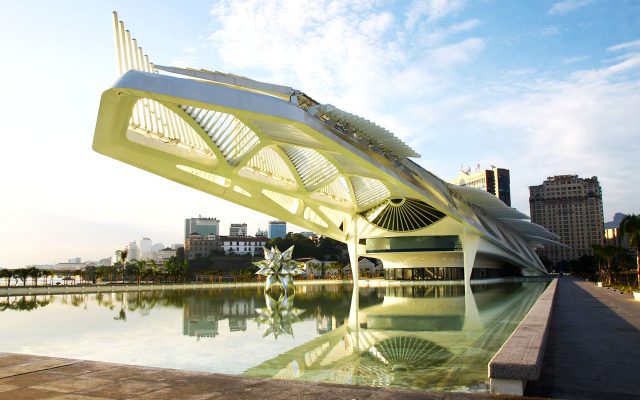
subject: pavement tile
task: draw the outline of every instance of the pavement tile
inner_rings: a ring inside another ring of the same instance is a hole
[[[28,388],[20,388],[13,390],[2,392],[0,394],[0,400],[29,400],[50,399],[60,395],[59,392],[37,389],[26,387]]]
[[[26,387],[30,386],[39,385],[45,382],[53,380],[57,380],[65,377],[65,375],[49,371],[51,370],[44,370],[46,371],[41,371],[7,377],[0,380],[0,382],[6,384],[15,385],[19,387]]]
[[[87,376],[98,377],[106,379],[110,379],[115,381],[131,379],[141,378],[150,373],[149,371],[130,366],[117,366],[108,369],[104,369],[84,374]]]
[[[52,400],[112,400],[107,398],[101,397],[90,397],[82,395],[72,394],[64,394],[66,395],[62,395],[55,397],[49,399]]]
[[[20,386],[13,385],[4,383],[0,383],[0,393],[16,389],[20,387]]]
[[[72,364],[56,368],[54,371],[71,375],[75,375],[86,374],[107,369],[115,368],[115,364],[111,364],[89,361],[79,361]]]
[[[108,385],[113,384],[113,381],[109,379],[104,379],[82,376],[74,376],[66,378],[50,381],[37,385],[31,386],[38,389],[58,391],[64,393],[75,392],[92,388],[96,388]]]
[[[78,392],[80,394],[87,396],[99,396],[116,399],[126,399],[162,389],[166,388],[168,385],[161,383],[132,380],[122,380],[110,385],[101,386],[101,387]]]

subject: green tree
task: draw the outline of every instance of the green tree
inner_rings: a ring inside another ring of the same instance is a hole
[[[35,283],[36,288],[38,285],[38,277],[39,279],[42,275],[42,271],[36,267],[34,266],[28,268],[28,272],[30,277],[32,277],[32,278]]]
[[[30,275],[31,272],[29,268],[20,268],[15,270],[14,271],[14,276],[15,276],[22,280],[23,286],[26,286],[26,281]]]
[[[592,248],[593,248],[594,256],[602,261],[606,261],[606,267],[600,268],[604,277],[604,282],[607,284],[611,284],[611,280],[612,264],[614,257],[620,253],[620,249],[618,247],[609,245],[605,246],[597,245],[593,245]]]
[[[620,228],[624,235],[628,237],[630,245],[635,247],[636,251],[637,284],[640,289],[640,215],[633,214],[627,216],[621,221]]]
[[[132,273],[136,276],[138,286],[140,283],[142,274],[145,272],[146,268],[146,262],[142,260],[140,260],[132,263]]]
[[[147,274],[153,278],[153,283],[157,282],[156,281],[156,277],[161,275],[161,271],[162,272],[160,267],[155,260],[150,260],[150,265],[147,269]]]
[[[11,278],[14,276],[14,271],[13,271],[9,269],[1,269],[0,272],[0,278],[2,278],[6,279],[7,287],[11,286],[10,285]]]

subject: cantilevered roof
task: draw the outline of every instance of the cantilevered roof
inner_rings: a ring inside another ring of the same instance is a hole
[[[484,210],[489,215],[495,218],[501,218],[519,219],[521,220],[528,219],[530,217],[514,208],[508,206],[493,194],[477,188],[465,186],[460,186],[452,184],[447,184],[449,190],[459,195],[468,202]]]
[[[537,236],[543,238],[559,240],[561,238],[548,230],[544,227],[535,223],[530,222],[526,220],[518,219],[503,218],[499,218],[500,222],[501,222],[508,226],[519,233],[524,236]]]
[[[524,237],[528,242],[535,243],[543,245],[551,245],[569,248],[569,246],[551,239],[541,237],[533,235],[525,235]]]
[[[381,150],[388,152],[399,157],[421,157],[418,153],[391,133],[391,132],[364,118],[341,110],[334,106],[329,104],[322,104],[313,109],[308,110],[312,113],[324,120],[327,116],[334,122],[340,123],[345,127],[371,141],[373,145],[379,146]]]

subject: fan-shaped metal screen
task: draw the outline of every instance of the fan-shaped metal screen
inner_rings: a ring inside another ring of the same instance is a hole
[[[444,218],[446,215],[424,202],[416,199],[408,198],[392,198],[360,214],[374,225],[383,229],[396,232],[403,232],[419,230],[428,226]]]
[[[433,367],[443,363],[452,357],[453,354],[445,348],[433,342],[415,337],[407,336],[401,336],[384,340],[369,348],[368,353],[373,356],[379,361],[388,366],[395,371],[402,371],[424,369]]]

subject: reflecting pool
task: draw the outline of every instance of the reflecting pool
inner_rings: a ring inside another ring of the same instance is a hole
[[[186,290],[163,290],[120,293],[14,296],[0,298],[0,351],[242,375],[353,384],[436,390],[487,391],[487,363],[525,315],[546,286],[548,282],[512,282],[496,284],[473,285],[465,297],[465,286],[416,284],[359,288],[359,309],[352,308],[352,285],[296,285],[295,295],[284,299],[265,296],[261,287],[245,288],[213,288]]]

